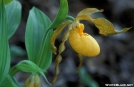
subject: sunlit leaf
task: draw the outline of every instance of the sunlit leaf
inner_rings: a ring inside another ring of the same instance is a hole
[[[1,0],[0,1],[1,4],[2,2],[3,1],[4,1],[4,5],[8,4],[14,0]]]
[[[19,1],[13,0],[10,4],[6,5],[6,11],[8,19],[9,26],[8,31],[8,38],[9,38],[14,34],[20,23],[21,15],[21,3],[20,5]]]
[[[6,77],[9,70],[10,64],[10,56],[8,42],[8,25],[6,13],[4,5],[4,3],[0,3],[0,85],[1,83]]]
[[[128,31],[128,30],[132,28],[125,28],[122,30],[115,30],[113,24],[111,22],[104,18],[96,18],[98,19],[94,19],[93,22],[97,28],[98,28],[100,32],[98,33],[105,35],[105,36],[110,35],[121,33]]]

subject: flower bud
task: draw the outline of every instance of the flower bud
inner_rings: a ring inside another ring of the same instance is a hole
[[[32,74],[26,81],[24,85],[24,87],[41,87],[41,82],[39,77],[38,74]]]

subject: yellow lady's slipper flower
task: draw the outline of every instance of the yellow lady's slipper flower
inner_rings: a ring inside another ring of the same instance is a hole
[[[36,74],[34,74],[30,76],[26,81],[24,85],[24,87],[41,87],[41,82],[39,76]]]
[[[99,30],[100,32],[98,33],[105,35],[105,36],[115,34],[122,33],[127,31],[131,28],[126,28],[120,31],[115,30],[114,27],[111,22],[104,18],[99,18],[93,19],[89,16],[92,14],[98,12],[103,12],[103,10],[99,10],[95,8],[87,8],[85,9],[78,13],[78,14],[74,20],[75,21],[68,20],[59,25],[55,31],[54,32],[52,36],[50,41],[51,45],[52,52],[53,51],[56,55],[56,48],[54,44],[57,37],[68,24],[69,26],[69,27],[67,31],[65,33],[63,37],[62,42],[59,47],[58,55],[57,55],[56,59],[55,76],[53,80],[52,85],[54,84],[57,78],[57,76],[59,73],[59,67],[58,69],[59,63],[60,63],[62,59],[61,54],[65,49],[65,44],[64,46],[65,41],[69,38],[69,41],[71,46],[78,54],[79,60],[80,58],[80,63],[78,68],[80,68],[80,67],[82,63],[82,56],[86,56],[90,57],[97,56],[100,52],[100,48],[97,42],[92,36],[88,34],[83,32],[84,30],[84,26],[81,22],[80,24],[80,20],[85,20],[89,21],[95,25]]]
[[[100,52],[100,48],[96,40],[90,35],[86,33],[83,33],[84,27],[84,25],[82,24],[76,24],[78,25],[74,25],[76,26],[74,27],[70,30],[69,41],[73,49],[78,53],[84,56],[89,56],[89,57],[93,56],[97,56]]]

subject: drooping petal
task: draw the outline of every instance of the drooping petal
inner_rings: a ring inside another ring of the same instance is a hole
[[[53,86],[55,82],[60,71],[59,70],[59,63],[61,62],[62,58],[61,54],[65,49],[65,45],[64,45],[69,36],[69,30],[67,30],[64,34],[62,41],[62,42],[59,47],[59,53],[56,58],[55,63],[56,63],[55,70],[55,75],[52,82],[52,84]]]
[[[71,29],[70,32],[69,37],[69,41],[72,47],[77,53],[82,55],[85,56],[89,56],[89,57],[93,56],[97,56],[100,52],[100,48],[97,42],[92,36],[85,33],[82,34],[84,35],[80,35],[76,30],[77,29]],[[84,25],[79,25],[82,26]],[[78,26],[77,28],[79,29]]]
[[[89,16],[87,15],[80,15],[78,16],[77,16],[75,21],[82,20],[86,20],[92,22],[93,19]]]
[[[95,8],[88,8],[83,10],[77,15],[76,20],[76,21],[81,20],[87,20],[93,23],[93,25],[94,23],[96,27],[100,30],[100,34],[106,35],[104,36],[111,35],[121,33],[128,31],[130,29],[131,29],[131,27],[129,28],[125,28],[122,30],[115,30],[113,24],[109,21],[107,19],[103,18],[92,19],[90,16],[90,14],[92,14],[98,12],[103,12],[103,8],[102,10],[99,10]]]
[[[87,8],[85,9],[80,12],[79,12],[77,16],[82,15],[90,15],[97,12],[103,12],[103,9],[99,10],[96,8]]]
[[[89,20],[90,21],[91,20],[89,16],[90,15],[97,12],[103,12],[103,9],[99,10],[95,8],[87,8],[85,9],[78,13],[78,14],[75,19],[78,20]]]
[[[53,86],[57,79],[57,77],[60,72],[59,68],[59,64],[62,60],[62,56],[59,54],[58,54],[55,61],[56,64],[55,69],[55,75],[52,81],[52,86]]]
[[[56,54],[56,50],[57,50],[54,44],[57,37],[68,24],[72,22],[73,21],[68,20],[70,21],[66,21],[59,25],[55,31],[54,31],[52,36],[50,40],[51,48],[54,54]]]
[[[125,28],[121,30],[115,30],[113,24],[111,22],[104,18],[98,18],[93,20],[92,20],[96,27],[98,28],[100,32],[98,33],[105,35],[105,36],[110,35],[121,33],[128,31],[130,29],[131,29],[131,27],[129,28]]]

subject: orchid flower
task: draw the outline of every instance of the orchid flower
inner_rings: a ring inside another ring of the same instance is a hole
[[[93,19],[89,16],[92,14],[98,12],[103,12],[103,10],[99,10],[95,8],[87,8],[78,13],[78,14],[74,20],[67,20],[60,24],[54,32],[52,36],[50,41],[51,45],[51,48],[54,54],[56,54],[56,51],[57,49],[54,44],[57,37],[68,24],[68,29],[64,34],[62,39],[62,43],[60,44],[58,54],[56,58],[56,59],[55,76],[53,80],[52,84],[54,84],[57,78],[58,73],[59,75],[59,70],[58,66],[62,59],[61,53],[65,50],[65,44],[64,46],[65,41],[69,40],[71,46],[78,54],[79,60],[80,58],[80,63],[78,68],[80,68],[82,64],[82,56],[92,57],[97,56],[100,52],[100,48],[97,42],[92,36],[88,34],[83,32],[84,30],[84,24],[80,23],[80,20],[86,20],[92,23],[99,29],[99,33],[105,35],[105,36],[110,35],[121,33],[128,31],[131,28],[125,28],[120,31],[115,30],[113,24],[111,22],[104,18],[99,18]]]

